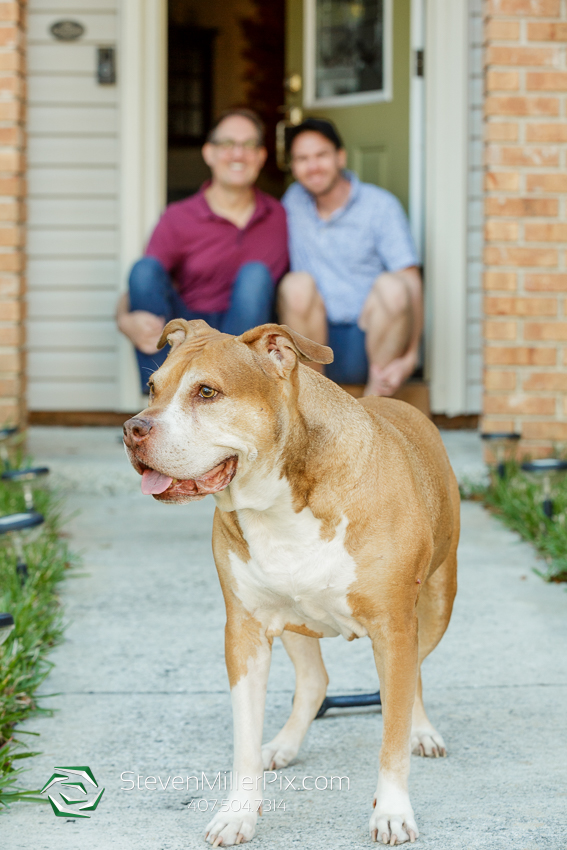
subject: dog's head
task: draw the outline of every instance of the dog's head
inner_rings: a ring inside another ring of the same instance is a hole
[[[282,325],[265,324],[235,337],[214,330],[201,320],[187,321],[176,318],[165,327],[158,348],[170,343],[171,349],[165,363],[150,379],[149,407],[124,424],[124,441],[130,461],[142,476],[142,491],[161,501],[185,503],[225,489],[236,476],[245,476],[253,464],[268,471],[277,461],[298,392],[298,361],[329,363],[333,357],[331,349],[317,344]]]

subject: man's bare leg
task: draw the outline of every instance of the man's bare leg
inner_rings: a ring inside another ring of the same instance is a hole
[[[387,272],[380,275],[376,280],[363,308],[359,321],[359,326],[366,334],[366,349],[370,367],[368,382],[364,395],[383,395],[390,394],[381,381],[380,372],[393,361],[403,356],[407,350],[412,336],[414,319],[412,301],[409,285],[402,275]]]
[[[293,330],[322,345],[326,345],[328,337],[327,318],[323,300],[317,289],[314,279],[307,272],[291,272],[284,276],[278,287],[278,297],[277,308],[280,322],[287,325]],[[316,371],[323,372],[323,364],[309,363]]]

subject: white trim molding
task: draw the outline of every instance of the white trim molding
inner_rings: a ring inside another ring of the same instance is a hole
[[[425,138],[425,77],[417,75],[417,53],[425,49],[425,0],[411,0],[410,65],[410,100],[409,185],[409,215],[410,227],[418,255],[423,261],[424,246]]]
[[[425,66],[426,94],[426,205],[425,228],[425,280],[427,311],[426,339],[427,373],[430,378],[431,408],[433,412],[456,416],[466,411],[466,349],[467,221],[468,39],[468,0],[427,0]]]
[[[386,102],[392,100],[392,75],[393,29],[392,0],[384,0],[384,42],[383,65],[383,89],[379,91],[372,91],[321,98],[317,98],[315,82],[316,70],[316,8],[317,0],[303,0],[304,52],[304,81],[303,104],[304,108],[324,108],[360,105],[377,102]]]
[[[126,290],[128,273],[133,263],[141,256],[145,243],[165,204],[167,136],[167,0],[121,0],[120,116],[121,150],[120,222],[121,230],[121,291]],[[120,368],[120,410],[134,412],[140,408],[140,395],[138,371],[132,345],[121,335],[119,356]]]

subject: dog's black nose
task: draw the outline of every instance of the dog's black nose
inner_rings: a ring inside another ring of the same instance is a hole
[[[123,426],[124,437],[124,441],[130,449],[146,440],[153,426],[152,420],[139,417],[133,417],[125,422]]]

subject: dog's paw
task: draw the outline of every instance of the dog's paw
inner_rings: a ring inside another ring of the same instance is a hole
[[[370,819],[370,834],[373,841],[387,845],[401,844],[409,841],[413,843],[419,835],[411,804],[405,811],[393,812],[378,807],[375,799],[374,803],[376,807]]]
[[[448,756],[445,744],[440,734],[432,727],[411,730],[411,750],[413,754],[422,756],[435,758]]]
[[[276,737],[270,742],[266,744],[262,747],[262,758],[264,770],[275,770],[286,767],[296,756],[299,748],[293,743],[280,740]]]
[[[234,811],[228,810],[218,812],[206,828],[205,837],[206,841],[214,847],[226,847],[251,841],[256,831],[257,811]]]

